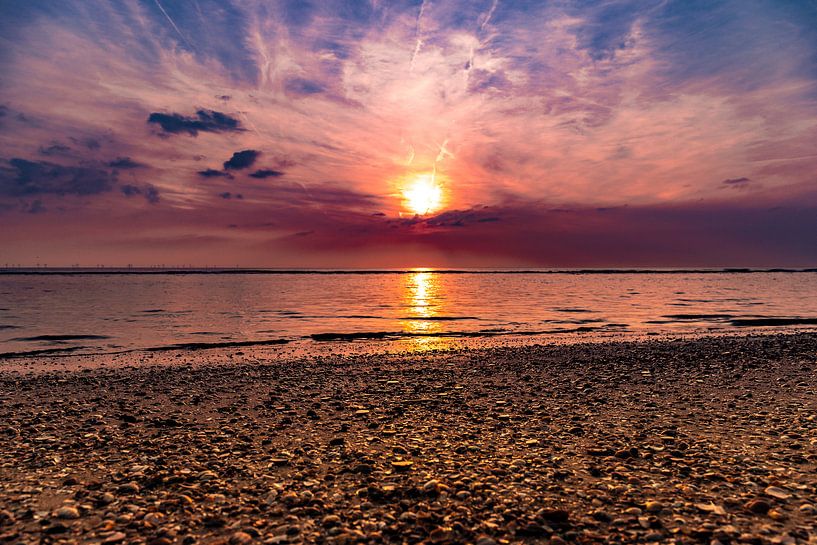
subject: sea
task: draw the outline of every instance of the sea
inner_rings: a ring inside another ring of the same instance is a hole
[[[278,346],[296,347],[301,353],[357,350],[363,345],[369,350],[414,351],[521,342],[540,344],[775,331],[786,332],[817,328],[817,270],[702,269],[698,270],[444,270],[422,269],[392,270],[297,270],[18,269],[0,270],[0,359],[123,352]]]

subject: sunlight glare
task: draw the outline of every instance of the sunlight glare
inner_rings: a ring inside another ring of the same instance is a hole
[[[423,215],[437,211],[442,205],[442,187],[437,183],[433,174],[420,174],[415,177],[403,191],[403,196],[405,201],[405,205],[409,210],[418,215]]]

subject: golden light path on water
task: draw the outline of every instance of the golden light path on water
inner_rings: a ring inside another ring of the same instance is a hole
[[[424,335],[442,332],[441,323],[432,319],[440,315],[440,304],[443,300],[440,282],[440,276],[433,274],[430,270],[420,269],[406,276],[403,288],[403,305],[409,314],[402,322],[404,332]],[[420,336],[412,338],[412,350],[419,350],[430,349],[432,344],[439,344],[439,340],[431,337]]]

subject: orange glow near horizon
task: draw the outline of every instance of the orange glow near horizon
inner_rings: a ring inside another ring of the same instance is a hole
[[[443,193],[441,185],[437,181],[435,175],[430,173],[416,174],[402,190],[404,205],[408,210],[417,215],[424,215],[435,212],[441,209],[443,205]]]

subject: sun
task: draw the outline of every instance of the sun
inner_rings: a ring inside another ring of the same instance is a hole
[[[442,205],[443,192],[441,186],[437,183],[433,174],[417,174],[402,191],[405,207],[417,215],[425,215],[436,211],[440,209]]]

